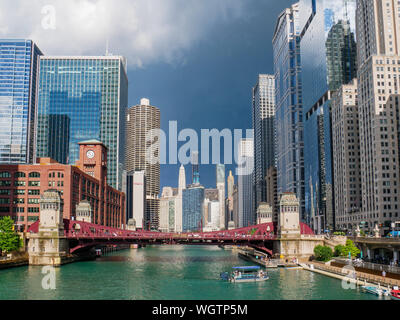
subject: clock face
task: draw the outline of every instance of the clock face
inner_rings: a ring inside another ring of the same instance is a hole
[[[90,150],[87,152],[87,157],[90,159],[92,159],[95,155],[94,151]]]

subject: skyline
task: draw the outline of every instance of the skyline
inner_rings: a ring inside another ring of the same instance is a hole
[[[265,11],[277,17],[284,9],[296,1],[283,1],[279,3],[263,2],[252,0],[243,5],[243,1],[234,1],[232,5],[227,5],[225,1],[216,9],[221,21],[212,20],[213,30],[203,24],[201,20],[190,24],[206,30],[201,36],[196,33],[193,37],[197,39],[183,50],[183,63],[155,61],[144,64],[141,68],[135,67],[129,54],[123,46],[120,52],[113,46],[116,40],[109,42],[110,50],[113,54],[127,56],[128,60],[128,76],[129,82],[128,107],[134,106],[143,98],[149,98],[153,105],[161,109],[161,128],[168,133],[168,122],[178,120],[178,131],[184,128],[192,128],[198,132],[202,129],[246,129],[251,128],[251,92],[260,73],[273,73],[272,44],[272,36],[276,21],[272,19],[265,19]],[[100,55],[105,53],[107,41],[101,41],[101,46],[93,46],[89,43],[79,49],[87,52],[77,52],[66,46],[60,51],[47,48],[47,44],[38,39],[32,38],[46,55],[60,54],[62,53],[74,55],[81,54]],[[177,180],[180,164],[175,165],[162,165],[160,187],[169,186],[177,187]],[[200,165],[200,181],[206,187],[215,186],[215,165]],[[5,37],[20,37],[29,36],[19,29],[20,34],[13,30],[13,23],[2,20],[8,27],[8,33],[1,28],[4,23],[0,23],[0,36]],[[64,18],[60,17],[57,9],[57,26],[64,23]],[[64,32],[64,30],[41,30],[44,35],[54,32]],[[226,172],[234,171],[234,166],[226,165]],[[35,4],[35,9],[38,13],[37,19],[43,17]],[[200,11],[194,10],[193,15],[205,15]],[[28,23],[33,24],[35,19],[31,18]],[[243,9],[239,14],[237,8]],[[206,116],[212,112],[213,117]],[[57,8],[58,2],[53,2]],[[135,40],[135,35],[130,36]]]

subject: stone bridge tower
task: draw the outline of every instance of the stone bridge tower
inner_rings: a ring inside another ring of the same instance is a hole
[[[47,190],[41,195],[40,202],[39,230],[37,234],[28,234],[29,242],[28,246],[29,260],[29,265],[44,265],[59,266],[67,256],[69,249],[68,241],[64,235],[63,210],[63,201],[58,190]]]

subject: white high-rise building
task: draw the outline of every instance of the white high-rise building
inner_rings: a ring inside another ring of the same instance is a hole
[[[238,169],[238,223],[239,223],[238,227],[242,227],[256,224],[255,223],[254,191],[253,184],[254,158],[254,143],[253,139],[241,139],[239,144],[238,155],[239,160],[241,164]]]
[[[357,5],[356,21],[358,64],[358,91],[359,113],[360,147],[362,198],[362,209],[355,220],[365,222],[366,229],[372,230],[376,224],[382,224],[382,233],[391,230],[391,223],[399,220],[400,199],[399,188],[400,184],[399,161],[399,123],[400,49],[400,2],[391,0],[358,0]]]
[[[216,231],[221,230],[220,227],[220,202],[218,201],[208,201],[208,214],[209,214],[212,231]]]
[[[126,183],[127,209],[127,213],[126,222],[133,221],[137,229],[145,229],[146,198],[146,180],[145,171],[133,171],[128,173],[127,172]]]
[[[184,189],[186,189],[186,178],[185,169],[183,165],[182,164],[179,170],[179,178],[178,193],[175,199],[175,231],[178,232],[182,232],[182,213],[183,215],[182,206],[182,194]]]
[[[162,193],[160,200],[160,209],[159,230],[162,232],[175,232],[175,219],[176,213],[175,209],[176,197],[174,196],[174,192],[173,188],[169,187],[164,187]]]
[[[218,226],[220,230],[225,230],[227,226],[227,224],[225,212],[225,165],[221,164],[217,164],[216,167],[216,184],[218,191],[219,212],[219,221]]]

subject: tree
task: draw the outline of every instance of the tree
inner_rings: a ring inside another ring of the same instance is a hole
[[[342,255],[344,251],[344,247],[346,246],[342,245],[337,245],[336,247],[335,245],[334,252],[334,256],[337,257],[342,256]]]
[[[342,256],[348,256],[350,251],[351,257],[356,257],[360,252],[360,251],[354,244],[352,240],[348,239],[346,242],[346,244],[343,249],[342,252]]]
[[[316,260],[320,261],[324,261],[324,262],[328,261],[332,258],[333,254],[333,252],[331,248],[329,247],[319,245],[314,248],[314,252]]]
[[[0,250],[7,253],[18,250],[21,246],[21,241],[19,235],[15,232],[14,227],[14,222],[11,218],[7,216],[0,219]]]

